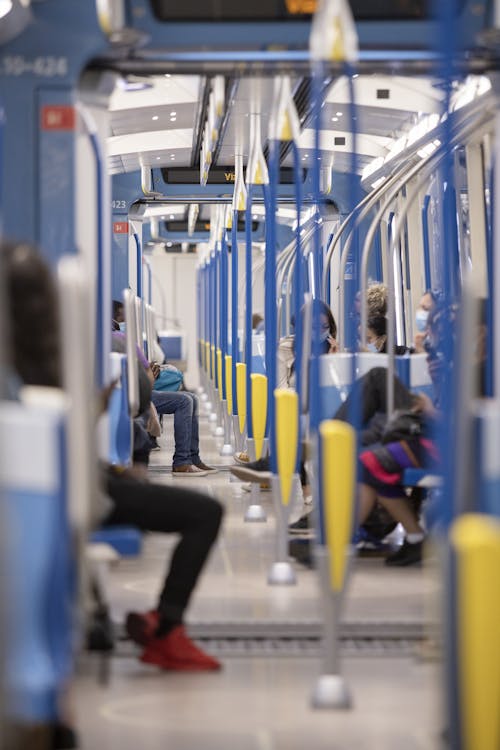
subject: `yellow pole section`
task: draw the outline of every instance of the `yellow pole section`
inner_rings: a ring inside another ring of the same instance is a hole
[[[228,414],[231,415],[233,410],[232,395],[232,355],[226,355],[225,358],[226,387],[226,397]]]
[[[460,517],[452,527],[451,540],[457,556],[457,598],[459,679],[460,701],[462,724],[462,750],[498,750],[500,743],[500,590],[498,583],[498,572],[500,568],[500,525],[497,520],[478,514],[468,514]]]
[[[218,348],[216,352],[217,361],[218,383],[218,389],[221,401],[223,397],[222,378],[222,351]]]
[[[236,367],[237,389],[237,399],[240,433],[243,433],[246,416],[246,364],[237,362]]]
[[[210,376],[210,346],[209,342],[205,342],[205,368],[208,376]]]
[[[213,382],[215,383],[216,366],[215,357],[215,347],[213,344],[211,347],[211,374]]]
[[[297,451],[299,411],[297,394],[293,391],[277,388],[274,392],[276,408],[275,412],[276,428],[277,464],[281,487],[282,502],[286,507],[290,501],[293,475],[295,470]]]
[[[351,539],[355,481],[355,432],[351,425],[337,420],[327,420],[320,424],[322,479],[324,519],[327,545],[330,552],[330,582],[333,591],[342,592],[345,580],[347,563],[346,548]]]
[[[262,374],[254,374],[251,374],[252,400],[252,418],[253,432],[255,443],[256,459],[260,458],[262,454],[263,445],[265,434],[267,411],[267,377]]]

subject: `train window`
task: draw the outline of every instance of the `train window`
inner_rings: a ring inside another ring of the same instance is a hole
[[[241,3],[241,0],[183,0],[182,4],[176,0],[150,0],[155,17],[161,21],[227,21],[302,20],[314,13],[318,0],[254,0],[250,3]],[[430,0],[380,0],[376,3],[371,0],[349,0],[356,20],[416,20],[428,18],[435,6]],[[456,6],[458,11],[462,10],[466,0],[458,0]]]

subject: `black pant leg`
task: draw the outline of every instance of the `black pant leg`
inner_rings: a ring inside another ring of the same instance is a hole
[[[219,530],[223,514],[223,508],[219,502],[189,489],[142,482],[130,478],[109,476],[107,480],[107,490],[115,505],[104,525],[130,524],[152,532],[180,533],[180,539],[174,550],[161,595],[158,608],[162,618],[180,622],[198,578]]]

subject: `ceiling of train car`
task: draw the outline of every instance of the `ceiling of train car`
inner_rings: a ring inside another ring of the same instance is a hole
[[[110,103],[111,136],[108,144],[111,173],[137,171],[141,166],[160,167],[186,167],[198,164],[199,128],[203,126],[203,103],[206,81],[204,77],[168,75],[129,80],[117,86]],[[342,172],[350,170],[353,139],[350,123],[353,114],[357,135],[357,170],[361,171],[367,162],[386,153],[390,142],[409,129],[424,115],[440,111],[442,93],[429,79],[374,76],[357,76],[354,82],[355,108],[351,110],[348,80],[342,77],[328,88],[323,107],[321,147],[333,157],[334,170]],[[214,163],[221,166],[232,166],[234,162],[234,148],[238,138],[248,144],[248,120],[257,91],[262,121],[262,140],[265,145],[274,92],[273,79],[260,79],[257,85],[249,79],[230,79],[227,83],[226,122]],[[298,148],[305,166],[309,166],[314,138],[308,111],[303,106],[300,114],[303,127]],[[292,81],[292,89],[298,92],[301,80]],[[292,157],[289,153],[282,163],[290,167]]]

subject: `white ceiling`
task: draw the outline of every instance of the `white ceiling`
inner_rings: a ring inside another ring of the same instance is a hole
[[[203,93],[206,82],[203,77],[167,75],[144,78],[132,78],[117,86],[110,103],[110,136],[108,144],[109,166],[112,173],[138,170],[142,166],[159,167],[190,166],[198,161],[194,152],[198,131]],[[356,131],[357,165],[360,172],[368,161],[378,156],[384,156],[391,141],[410,129],[421,117],[440,110],[442,93],[429,79],[363,75],[353,80],[355,106],[354,111]],[[228,118],[217,161],[220,166],[233,166],[236,142],[242,143],[245,163],[248,149],[250,112],[260,111],[262,143],[265,147],[270,114],[275,99],[273,78],[254,79],[242,78],[230,87],[232,98],[227,104]],[[329,153],[337,171],[349,171],[352,163],[353,136],[349,127],[351,121],[350,92],[348,80],[343,76],[329,88],[322,110],[321,150]],[[306,122],[298,144],[304,166],[309,166],[314,139],[311,125]],[[290,153],[284,160],[285,167],[293,164]],[[299,82],[296,78],[292,83],[292,91]]]

